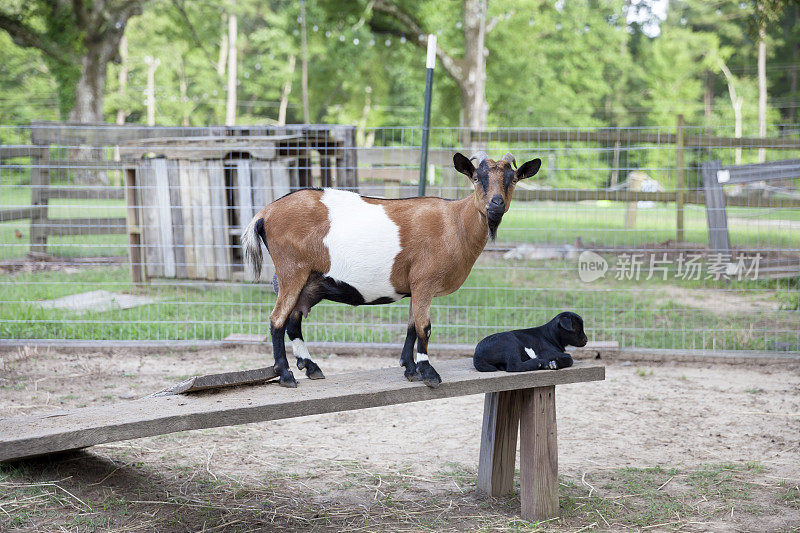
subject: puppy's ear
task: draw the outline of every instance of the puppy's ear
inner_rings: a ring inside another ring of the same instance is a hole
[[[567,314],[565,314],[560,317],[559,322],[559,326],[565,330],[569,332],[574,332],[574,329],[572,317]]]

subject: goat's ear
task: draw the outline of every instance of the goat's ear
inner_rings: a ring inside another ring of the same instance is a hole
[[[571,316],[567,314],[563,314],[559,320],[559,326],[565,330],[569,332],[574,332],[573,320]]]
[[[453,161],[455,169],[459,172],[465,175],[471,179],[474,177],[475,168],[471,162],[467,157],[460,153],[455,153],[453,157]]]
[[[519,180],[531,177],[535,175],[539,170],[541,166],[541,159],[537,158],[526,162],[519,167],[516,171],[516,179]]]

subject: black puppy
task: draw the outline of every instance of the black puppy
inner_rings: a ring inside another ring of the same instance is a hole
[[[572,357],[563,351],[566,346],[584,347],[588,341],[583,328],[583,319],[573,312],[562,312],[545,325],[532,328],[503,332],[491,335],[480,341],[476,347],[473,360],[475,368],[479,371],[484,372],[503,370],[510,372],[563,368],[571,366],[573,362]]]

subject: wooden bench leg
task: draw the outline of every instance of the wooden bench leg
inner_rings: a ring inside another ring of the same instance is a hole
[[[555,386],[547,386],[521,390],[520,433],[521,515],[524,520],[545,520],[559,515],[558,484],[557,432],[555,406]]]
[[[505,391],[485,394],[485,398],[477,483],[478,490],[488,495],[495,497],[513,492],[513,483],[515,468],[517,436],[519,426],[520,406],[520,391]]]

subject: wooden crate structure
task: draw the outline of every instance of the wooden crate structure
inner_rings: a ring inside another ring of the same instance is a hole
[[[300,187],[300,161],[302,153],[295,136],[266,136],[245,138],[217,137],[144,139],[121,148],[122,157],[135,160],[135,167],[129,171],[127,181],[128,217],[132,278],[136,283],[151,278],[170,278],[216,280],[231,280],[235,271],[241,270],[241,256],[238,245],[240,233],[257,211],[272,201]],[[281,145],[293,143],[293,157],[282,155]]]

